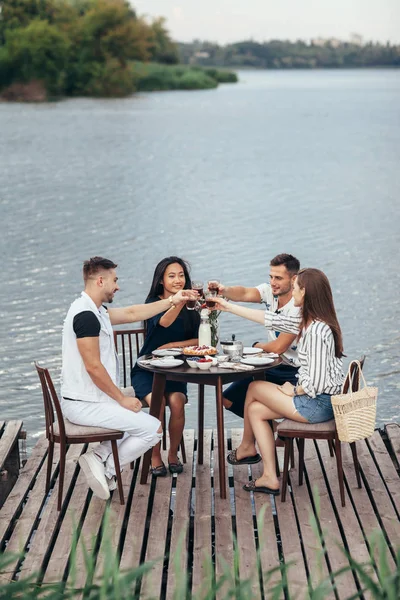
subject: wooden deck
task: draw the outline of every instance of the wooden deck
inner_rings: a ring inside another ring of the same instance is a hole
[[[291,489],[285,504],[269,496],[249,494],[241,488],[251,475],[257,477],[261,466],[228,468],[229,495],[225,501],[219,497],[216,437],[211,430],[206,430],[204,442],[204,465],[196,466],[196,439],[193,431],[185,431],[187,462],[183,475],[156,480],[146,486],[139,483],[140,465],[123,473],[126,506],[120,506],[117,492],[107,503],[92,496],[76,461],[85,446],[71,446],[68,452],[64,487],[65,497],[61,514],[56,511],[57,489],[57,468],[52,483],[53,488],[48,497],[44,496],[47,442],[42,438],[38,441],[0,513],[0,536],[4,552],[25,552],[25,560],[12,563],[1,578],[6,581],[37,572],[39,582],[67,581],[71,576],[68,564],[75,524],[79,526],[79,534],[89,552],[96,556],[96,569],[99,574],[104,566],[102,539],[102,524],[106,506],[110,505],[111,541],[120,560],[120,569],[130,569],[145,561],[161,558],[140,583],[140,597],[173,598],[177,576],[188,572],[192,593],[198,593],[213,576],[203,559],[205,555],[212,556],[217,577],[222,573],[225,563],[238,581],[252,577],[252,598],[269,598],[273,585],[281,576],[279,568],[267,584],[262,585],[260,574],[285,563],[293,563],[288,572],[289,597],[304,598],[308,585],[313,586],[347,564],[347,559],[336,544],[340,541],[357,561],[369,561],[368,537],[378,528],[384,532],[391,567],[395,567],[395,550],[400,546],[400,488],[399,473],[400,451],[400,426],[393,424],[386,427],[386,443],[378,430],[368,442],[357,443],[364,487],[357,490],[350,449],[347,444],[342,444],[346,486],[346,508],[341,507],[337,480],[335,459],[330,457],[327,442],[306,442],[306,474],[304,486],[298,487],[296,467],[290,473]],[[325,597],[344,599],[357,592],[360,584],[353,572],[349,571],[334,580],[338,588]],[[236,446],[241,438],[241,430],[227,430],[227,449]],[[310,524],[310,514],[315,516],[322,535],[322,543]],[[85,585],[86,571],[81,567],[77,573],[76,586]],[[320,509],[317,511],[311,494],[314,487],[318,490]],[[78,565],[84,565],[83,549],[78,545]],[[235,550],[238,557],[237,573],[233,573]],[[57,467],[57,452],[52,466]],[[218,593],[224,597],[224,588]]]

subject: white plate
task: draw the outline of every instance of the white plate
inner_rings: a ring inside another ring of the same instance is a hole
[[[250,347],[245,347],[243,350],[243,354],[248,355],[253,355],[258,354],[263,352],[263,350],[262,348]]]
[[[178,350],[172,349],[163,349],[159,350],[155,350],[151,353],[155,356],[160,357],[174,357],[178,356],[183,353],[182,352]]]
[[[172,368],[177,367],[182,365],[184,361],[183,360],[171,358],[170,360],[153,360],[151,363],[152,366],[164,368],[169,369],[167,368]]]
[[[274,358],[265,357],[250,357],[248,358],[242,358],[240,362],[244,364],[255,366],[262,366],[272,363],[270,362],[274,362]]]

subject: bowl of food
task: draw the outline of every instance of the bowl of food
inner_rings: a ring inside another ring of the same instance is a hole
[[[204,357],[197,361],[197,367],[202,370],[206,370],[210,369],[214,362],[213,359]]]
[[[189,366],[190,367],[195,369],[197,368],[197,364],[200,359],[199,357],[198,357],[191,356],[186,358],[186,361]]]

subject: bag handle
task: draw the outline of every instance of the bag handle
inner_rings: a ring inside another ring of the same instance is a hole
[[[347,374],[345,381],[345,383],[348,378],[349,382],[349,389],[347,393],[350,393],[351,397],[353,394],[353,381],[354,371],[352,368],[353,365],[355,365],[359,368],[357,369],[358,373],[358,389],[360,389],[360,382],[362,378],[364,388],[367,387],[367,383],[363,374],[361,364],[359,360],[352,360],[349,366]],[[344,389],[344,384],[343,387]]]

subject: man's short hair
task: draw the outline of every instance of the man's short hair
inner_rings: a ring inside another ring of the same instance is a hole
[[[83,278],[85,283],[91,277],[93,277],[103,270],[108,270],[116,268],[117,264],[110,260],[105,258],[96,256],[84,261],[83,266]]]
[[[284,265],[289,273],[293,275],[297,274],[300,269],[300,263],[298,259],[292,255],[283,253],[276,256],[270,261],[270,266],[279,266]]]

